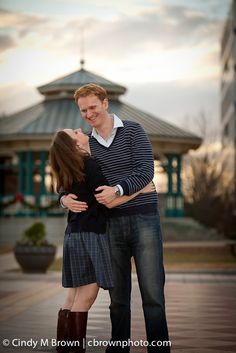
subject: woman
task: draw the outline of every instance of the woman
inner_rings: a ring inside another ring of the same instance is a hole
[[[57,351],[61,353],[68,352],[80,353],[85,352],[85,342],[88,312],[96,298],[100,287],[106,289],[113,287],[112,269],[109,245],[109,241],[106,231],[107,209],[96,201],[94,194],[97,187],[108,184],[99,167],[95,160],[90,156],[89,143],[89,139],[87,135],[83,134],[81,130],[64,129],[56,133],[53,139],[50,149],[50,160],[52,169],[56,179],[57,189],[63,188],[66,193],[71,193],[77,196],[80,201],[84,201],[84,212],[68,212],[68,222],[65,234],[63,253],[63,265],[62,284],[64,288],[69,288],[67,296],[64,304],[58,315],[57,338],[58,342]],[[114,207],[130,200],[139,193],[129,196],[119,197],[109,204],[109,208]],[[153,186],[150,185],[139,192],[148,192],[152,191]],[[64,346],[64,341],[70,341],[71,347]],[[79,346],[72,346],[74,344],[79,342]]]

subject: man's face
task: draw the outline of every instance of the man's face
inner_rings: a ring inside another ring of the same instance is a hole
[[[106,99],[105,98],[103,102],[100,101],[98,97],[92,94],[86,97],[82,97],[78,99],[78,105],[80,109],[83,119],[88,122],[89,125],[95,128],[99,128],[102,125],[107,113],[108,105],[108,100]]]

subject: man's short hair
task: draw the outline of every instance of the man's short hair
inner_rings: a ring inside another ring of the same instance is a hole
[[[104,100],[104,99],[108,99],[108,96],[106,90],[102,87],[96,84],[91,83],[82,86],[75,91],[74,96],[75,102],[77,103],[79,98],[84,97],[86,97],[90,95],[94,95],[98,97],[101,102],[105,101]]]

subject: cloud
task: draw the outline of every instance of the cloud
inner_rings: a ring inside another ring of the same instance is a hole
[[[134,15],[123,15],[112,20],[102,20],[95,16],[79,16],[75,19],[67,19],[57,20],[51,17],[32,15],[1,10],[1,26],[6,26],[12,30],[17,31],[19,37],[35,32],[40,36],[51,34],[52,47],[59,47],[63,45],[68,49],[74,48],[75,44],[79,45],[79,38],[82,25],[84,27],[86,48],[93,54],[102,55],[102,57],[114,57],[117,55],[129,55],[132,51],[137,52],[141,50],[162,50],[198,45],[200,41],[208,41],[217,40],[221,24],[219,19],[215,18],[211,18],[204,13],[184,6],[177,6],[157,5],[151,9],[146,10]]]
[[[33,32],[38,32],[40,35],[40,29],[44,27],[46,23],[50,22],[49,18],[22,13],[19,13],[0,9],[0,19],[1,17],[0,26],[0,41],[1,39],[0,45],[1,51],[11,48],[18,47],[20,44],[21,39],[25,37],[29,34]]]
[[[192,78],[200,79],[204,76],[218,78],[219,41],[222,24],[220,18],[209,17],[206,13],[187,7],[158,5],[149,10],[143,11],[134,16],[131,14],[117,18],[111,21],[102,21],[92,17],[85,20],[85,61],[103,73],[105,67],[107,72],[117,79],[128,82],[145,80],[156,81],[165,80],[164,75],[168,76],[167,80],[173,79]],[[79,49],[80,22],[70,21],[67,26],[77,35],[77,44]],[[68,51],[75,47],[75,37],[63,42]]]
[[[185,80],[186,85],[182,90],[183,94],[193,89],[194,85],[205,76],[204,85],[209,83],[207,78],[217,78],[218,57],[220,34],[222,26],[222,19],[212,13],[191,7],[190,2],[186,1],[185,6],[173,6],[154,0],[152,6],[147,6],[145,10],[140,6],[139,11],[114,12],[112,16],[105,18],[98,14],[87,12],[73,12],[73,6],[66,10],[72,13],[68,16],[54,16],[4,11],[0,11],[2,32],[0,46],[0,50],[11,49],[14,60],[10,60],[4,53],[1,59],[12,63],[10,67],[2,66],[6,80],[10,77],[15,80],[30,80],[37,82],[39,75],[41,84],[61,76],[74,70],[76,61],[79,61],[81,27],[84,27],[85,41],[85,54],[86,68],[106,77],[126,85],[130,82],[148,82],[161,81],[160,71],[163,71],[163,77],[169,70],[169,76],[175,80],[172,70],[178,71],[183,70],[183,74],[176,76],[179,81],[173,87],[173,100],[175,96],[174,92],[179,90],[178,84],[181,79]],[[184,104],[184,98],[178,116],[182,116],[185,110],[191,112],[192,107],[188,105],[189,98]],[[142,86],[144,93],[147,88],[146,103],[149,99],[148,96],[154,87],[153,85]],[[170,112],[163,109],[163,115],[169,116]],[[18,72],[14,71],[16,61],[18,66]],[[164,102],[166,106],[173,110],[169,103]],[[174,111],[178,111],[178,99]],[[192,82],[188,89],[188,82],[191,78]],[[190,70],[194,71],[194,76],[189,74]],[[184,66],[189,66],[188,70],[184,71]],[[168,97],[168,89],[163,92]],[[217,106],[212,98],[211,104]],[[153,97],[153,108],[156,101]],[[194,101],[194,94],[190,98]],[[134,100],[139,101],[135,95]],[[209,97],[208,91],[205,97]],[[131,76],[136,78],[132,81]]]
[[[1,31],[0,33],[0,52],[2,52],[6,50],[15,46],[16,44],[13,38],[9,35],[1,34]]]
[[[169,6],[159,5],[149,10],[143,11],[134,16],[130,15],[123,16],[111,21],[102,21],[93,17],[87,18],[80,21],[71,21],[66,24],[68,29],[77,35],[78,40],[77,45],[79,45],[79,38],[82,24],[84,23],[85,43],[85,48],[88,55],[105,60],[118,60],[122,61],[126,59],[147,51],[151,54],[157,51],[189,48],[203,45],[211,47],[212,43],[216,43],[218,40],[222,24],[218,18],[210,18],[205,13],[182,6]],[[74,47],[76,36],[64,42],[64,44],[68,50]]]
[[[34,28],[38,26],[38,25],[42,25],[50,19],[44,16],[35,15],[24,13],[19,12],[9,11],[2,9],[0,9],[0,16],[1,20],[0,25],[1,28],[10,28],[10,27],[14,28],[18,30],[21,29],[30,28]]]

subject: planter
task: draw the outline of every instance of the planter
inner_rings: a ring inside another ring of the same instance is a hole
[[[51,245],[44,245],[40,246],[26,245],[17,244],[14,249],[14,254],[17,261],[22,269],[24,273],[46,273],[48,268],[53,262],[55,257],[56,251],[56,247]]]

